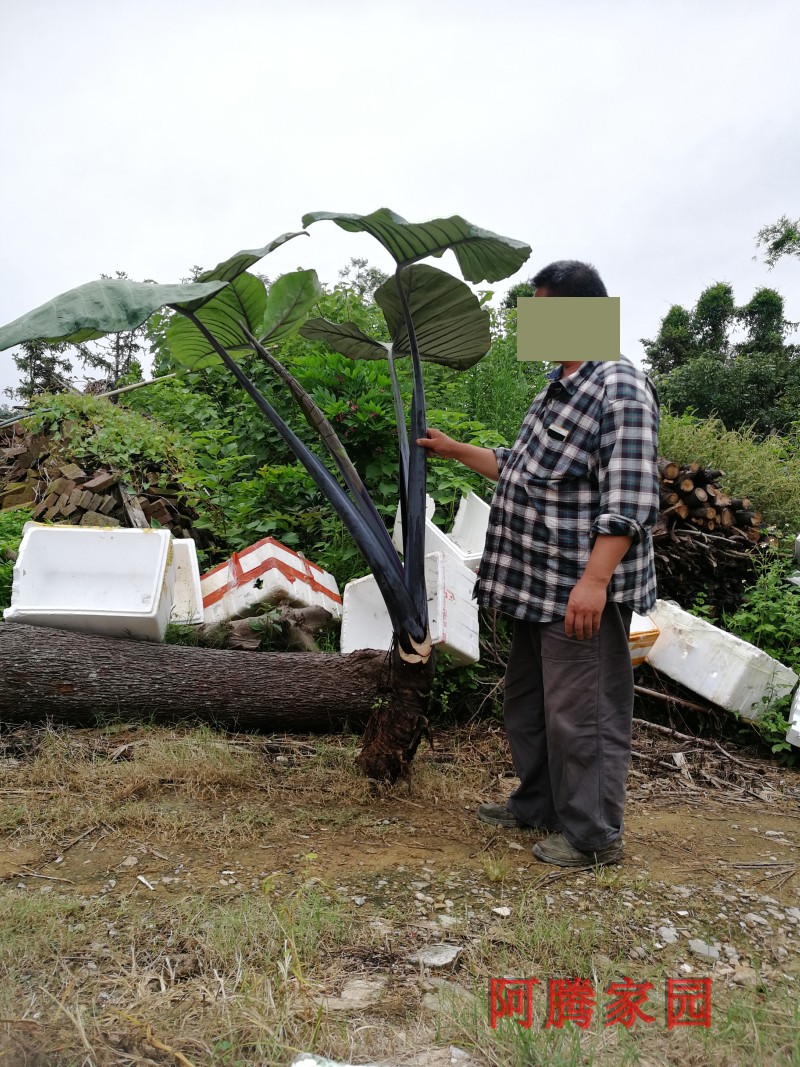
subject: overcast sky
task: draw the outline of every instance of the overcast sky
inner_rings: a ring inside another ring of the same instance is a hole
[[[530,243],[533,256],[515,279],[497,285],[498,294],[555,258],[593,261],[621,303],[623,353],[641,358],[640,336],[652,337],[671,303],[693,304],[706,285],[727,280],[742,304],[759,285],[774,285],[786,297],[788,318],[800,321],[800,262],[784,261],[772,272],[754,260],[756,231],[784,214],[800,216],[800,67],[794,54],[800,28],[798,0],[612,0],[606,1],[340,0],[112,0],[1,0],[0,5],[0,202],[3,208],[0,323],[6,323],[68,288],[117,270],[167,283],[296,227],[310,209],[365,213],[385,205],[414,222],[457,212],[478,225]],[[330,284],[353,255],[388,269],[388,258],[372,239],[321,223],[260,263],[266,275],[311,266]],[[0,352],[0,389],[16,380],[11,355]],[[448,254],[440,265],[457,273],[455,258]]]

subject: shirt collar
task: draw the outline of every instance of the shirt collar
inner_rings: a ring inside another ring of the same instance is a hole
[[[556,383],[560,384],[561,388],[570,396],[575,393],[581,383],[591,375],[597,365],[596,361],[584,361],[575,373],[562,378],[563,367],[557,365],[552,371],[546,372],[546,376],[552,385]]]

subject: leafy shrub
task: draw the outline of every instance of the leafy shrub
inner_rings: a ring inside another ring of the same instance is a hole
[[[725,629],[754,645],[800,675],[800,589],[786,580],[792,569],[789,559],[765,558],[759,565],[756,582],[745,593],[743,604],[734,614],[725,616],[723,623]],[[753,726],[774,753],[788,751],[792,747],[784,740],[788,727],[787,714],[791,698],[787,697],[766,707]]]
[[[14,562],[21,538],[24,524],[31,519],[31,512],[23,507],[0,511],[0,610],[10,605]]]
[[[745,593],[742,605],[735,614],[726,616],[724,620],[725,628],[730,632],[753,644],[800,675],[800,589],[786,580],[793,569],[791,561],[783,559],[765,559],[759,564],[756,582]]]
[[[191,447],[184,437],[133,411],[100,398],[81,394],[42,394],[34,400],[31,406],[33,413],[27,424],[31,432],[49,432],[55,442],[61,442],[75,460],[131,472],[140,483],[147,482],[147,472],[156,469],[176,476],[191,460]]]

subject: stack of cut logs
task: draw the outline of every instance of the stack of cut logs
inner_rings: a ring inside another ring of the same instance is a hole
[[[145,528],[155,524],[170,529],[176,537],[195,537],[192,527],[193,515],[183,499],[181,487],[158,472],[153,472],[149,487],[136,490],[126,475],[107,469],[90,469],[73,461],[60,450],[58,442],[47,434],[27,435],[18,424],[0,432],[0,510],[22,504],[31,509],[35,520],[78,525]]]
[[[716,484],[723,471],[704,468],[696,462],[683,466],[665,459],[659,459],[661,515],[653,531],[658,581],[658,595],[662,598],[675,600],[684,607],[693,606],[699,593],[717,613],[735,611],[740,604],[744,586],[753,582],[757,552],[770,541],[760,529],[762,517],[747,498],[731,498]]]

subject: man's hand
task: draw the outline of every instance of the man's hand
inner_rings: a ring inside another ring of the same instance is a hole
[[[573,588],[568,601],[565,623],[565,635],[582,640],[591,638],[599,632],[602,613],[605,607],[607,598],[607,583],[601,579],[597,579],[585,574]]]
[[[607,587],[616,568],[631,546],[633,538],[621,535],[598,535],[593,546],[586,569],[570,594],[565,621],[565,634],[578,639],[588,639],[599,633],[601,617],[607,600]]]
[[[426,437],[417,439],[417,444],[425,448],[432,454],[444,459],[455,459],[459,450],[459,442],[458,442],[439,430],[429,427],[427,433]]]
[[[477,446],[456,441],[441,431],[428,426],[426,437],[417,439],[417,444],[425,449],[431,454],[447,460],[454,459],[476,472],[489,479],[496,481],[499,475],[497,460],[493,449]]]

